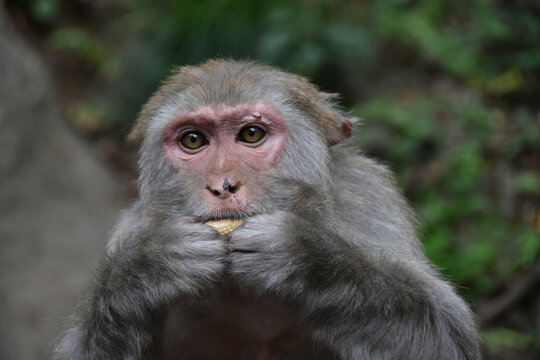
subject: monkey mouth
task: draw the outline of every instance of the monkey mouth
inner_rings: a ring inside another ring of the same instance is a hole
[[[256,213],[252,211],[244,210],[220,210],[218,211],[212,211],[206,214],[201,215],[199,218],[201,222],[205,222],[213,220],[227,220],[225,219],[238,220],[245,219],[252,216],[256,215]]]

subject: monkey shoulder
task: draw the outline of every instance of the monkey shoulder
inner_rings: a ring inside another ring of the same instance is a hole
[[[331,147],[331,156],[334,164],[333,175],[333,183],[336,202],[336,220],[339,229],[345,229],[347,237],[353,242],[367,243],[371,248],[380,249],[385,253],[394,252],[398,255],[408,255],[420,259],[424,258],[421,246],[416,233],[417,221],[409,205],[396,186],[394,178],[390,170],[384,165],[366,156],[356,147],[348,142]]]

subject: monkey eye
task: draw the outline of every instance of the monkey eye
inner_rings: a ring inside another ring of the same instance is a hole
[[[263,139],[266,135],[266,131],[261,128],[257,126],[251,126],[253,125],[249,126],[246,126],[240,130],[239,137],[238,137],[240,141],[247,143],[252,144],[256,143]]]
[[[204,135],[197,131],[189,131],[182,135],[179,142],[181,146],[190,151],[198,149],[208,143],[208,141],[204,136]]]

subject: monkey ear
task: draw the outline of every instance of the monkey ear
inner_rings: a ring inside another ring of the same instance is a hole
[[[139,114],[131,131],[128,135],[128,143],[136,145],[140,145],[145,135],[148,125],[150,122],[152,112],[155,111],[155,108],[148,105],[158,101],[154,99],[157,99],[155,94],[150,101],[143,108]]]
[[[145,128],[147,124],[139,119],[138,119],[130,133],[128,135],[128,142],[132,144],[140,144],[144,136]]]
[[[352,133],[352,122],[347,118],[343,118],[340,125],[337,125],[337,121],[333,122],[329,122],[328,127],[327,125],[326,131],[327,139],[329,146],[333,146],[346,139],[350,137]]]
[[[318,121],[318,123],[323,132],[326,137],[328,146],[333,146],[350,137],[352,133],[352,123],[357,119],[353,117],[352,119],[343,116],[343,113],[336,107],[335,103],[339,96],[337,94],[318,92],[318,101],[315,102],[314,106],[313,115]]]

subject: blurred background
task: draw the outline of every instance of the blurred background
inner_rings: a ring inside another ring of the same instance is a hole
[[[142,105],[176,65],[193,64],[215,57],[259,60],[308,77],[325,91],[341,93],[343,107],[363,120],[356,136],[367,153],[389,165],[395,172],[400,186],[422,220],[420,235],[427,254],[479,314],[485,359],[540,359],[540,2],[536,0],[308,0],[286,1],[231,0],[197,1],[167,0],[3,0],[6,20],[15,31],[5,38],[23,42],[28,55],[13,56],[14,62],[0,61],[2,74],[14,74],[14,68],[33,56],[39,65],[27,64],[26,72],[40,66],[48,88],[44,92],[56,125],[44,125],[41,116],[26,115],[25,128],[13,136],[32,134],[31,144],[58,146],[57,133],[66,133],[70,140],[63,141],[62,156],[73,157],[78,150],[97,168],[64,175],[68,166],[81,168],[88,160],[63,160],[56,166],[39,166],[35,156],[46,158],[51,146],[43,146],[27,161],[26,145],[3,154],[6,163],[17,158],[16,165],[3,168],[6,185],[0,222],[12,217],[19,219],[0,226],[2,282],[0,313],[21,329],[4,328],[4,342],[0,341],[0,357],[7,359],[40,359],[49,350],[45,343],[25,347],[35,335],[50,339],[86,285],[89,271],[103,250],[105,235],[117,218],[117,210],[135,196],[136,150],[125,142],[127,134]],[[17,79],[4,83],[2,109],[27,96],[37,82]],[[61,203],[74,203],[78,210],[68,208],[62,216],[38,220],[56,209],[49,198],[41,200],[41,210],[36,210],[36,196],[27,193],[30,188],[57,200],[71,193]],[[24,178],[56,177],[57,192],[51,191],[50,183],[20,187]],[[30,267],[50,252],[55,263]],[[45,225],[53,228],[50,242],[39,239]],[[30,176],[14,170],[20,162],[36,172]],[[28,226],[37,228],[27,241],[19,233]],[[27,244],[42,240],[39,251]],[[80,239],[81,227],[86,227],[87,240]],[[46,316],[54,304],[56,319]],[[48,306],[35,305],[43,299],[51,299]],[[64,241],[67,227],[73,236]],[[7,117],[2,126],[14,126]],[[81,219],[96,222],[80,224]],[[59,249],[71,249],[65,255]]]

